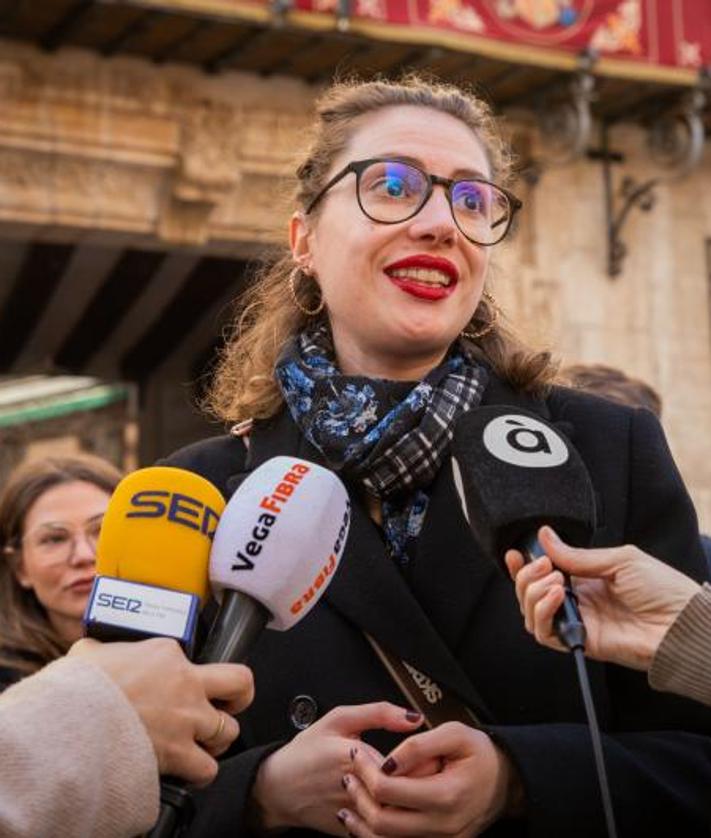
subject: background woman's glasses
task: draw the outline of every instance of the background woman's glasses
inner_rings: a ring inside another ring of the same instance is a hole
[[[69,560],[76,552],[79,538],[83,538],[95,555],[102,523],[102,518],[95,518],[78,527],[60,522],[38,526],[24,535],[22,539],[23,547],[30,550],[39,557],[49,562],[60,562]]]

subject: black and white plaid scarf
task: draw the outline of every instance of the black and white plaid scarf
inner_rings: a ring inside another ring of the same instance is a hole
[[[327,326],[323,324],[303,333],[289,344],[276,365],[277,380],[292,416],[306,437],[323,455],[330,468],[362,483],[368,491],[383,501],[383,525],[389,554],[403,564],[408,560],[407,544],[419,535],[428,503],[427,489],[440,467],[452,438],[454,425],[459,415],[479,405],[487,380],[487,372],[458,349],[416,384],[344,375],[337,370],[331,336]]]

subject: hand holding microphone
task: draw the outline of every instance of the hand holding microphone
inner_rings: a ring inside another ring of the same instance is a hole
[[[589,544],[595,520],[595,501],[590,479],[581,458],[564,437],[538,417],[519,409],[506,406],[481,407],[464,415],[457,424],[452,445],[453,476],[464,514],[476,539],[488,557],[504,568],[505,551],[516,547],[528,562],[543,554],[537,539],[537,530],[544,524],[552,525],[576,543]],[[584,649],[585,631],[572,588],[566,583],[565,594],[554,616],[555,631],[567,649]]]
[[[194,646],[199,606],[207,599],[209,555],[217,523],[225,505],[220,492],[200,475],[171,467],[154,467],[135,471],[123,479],[113,494],[103,522],[97,553],[97,577],[84,615],[88,636],[103,640],[139,640],[154,637],[173,638],[189,654]],[[163,776],[177,764],[180,777],[209,783],[218,770],[212,754],[221,753],[238,732],[237,722],[224,711],[210,705],[209,698],[226,697],[224,678],[240,678],[242,696],[238,703],[242,710],[251,699],[251,677],[242,669],[234,669],[230,677],[224,669],[196,669],[181,655],[174,654],[175,668],[167,682],[182,686],[172,698],[166,695],[162,710],[153,702],[144,703],[146,728],[155,731]],[[161,784],[162,807],[157,833],[171,835],[190,797],[186,789],[166,777]],[[153,654],[170,654],[165,643],[152,647]],[[186,698],[181,710],[176,708],[175,695]],[[143,695],[137,687],[136,699]]]
[[[514,547],[522,559],[531,562],[544,554],[537,535],[542,525],[551,525],[575,543],[587,545],[591,539],[595,520],[595,502],[592,484],[582,459],[565,437],[539,417],[517,408],[499,405],[480,408],[464,415],[456,427],[452,447],[453,476],[464,514],[476,539],[489,557],[505,568],[504,555]],[[592,740],[592,744],[609,838],[616,838],[616,828],[600,733],[584,657],[586,630],[569,578],[560,575],[564,593],[551,615],[553,629],[563,647],[570,650],[574,659]]]
[[[563,599],[563,572],[575,576],[575,588],[588,636],[585,651],[589,658],[621,664],[640,670],[648,670],[659,644],[674,620],[700,587],[695,581],[631,545],[601,549],[582,549],[569,546],[550,527],[543,527],[538,536],[546,555],[526,566],[519,551],[508,551],[505,562],[516,585],[516,591],[527,628],[541,644],[557,650],[565,650],[553,630],[552,620]]]
[[[196,665],[189,662],[175,641],[164,637],[138,642],[102,644],[92,639],[79,640],[68,652],[68,657],[79,657],[99,667],[120,688],[139,716],[152,743],[160,773],[174,775],[190,783],[203,785],[213,781],[218,769],[215,759],[229,747],[239,733],[239,725],[232,715],[245,709],[252,701],[254,690],[251,672],[244,666],[224,664]],[[217,709],[211,702],[220,700],[221,709]]]

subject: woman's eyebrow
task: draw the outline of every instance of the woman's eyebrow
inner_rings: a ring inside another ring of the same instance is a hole
[[[44,527],[65,527],[71,525],[71,523],[63,520],[48,520],[38,524],[32,529]],[[82,523],[87,524],[104,518],[106,514],[105,512],[99,512],[85,519]]]
[[[388,159],[413,165],[424,171],[428,171],[426,166],[423,161],[417,158],[393,152],[394,153],[386,153],[379,155],[377,159]],[[463,168],[455,170],[450,179],[456,180],[470,178],[488,180],[488,175],[475,168]],[[430,174],[440,174],[435,171]]]
[[[453,174],[451,178],[457,180],[470,178],[475,179],[489,180],[489,175],[478,170],[478,169],[473,168],[471,169],[457,169]]]

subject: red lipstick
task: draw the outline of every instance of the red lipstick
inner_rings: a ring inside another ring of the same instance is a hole
[[[80,594],[89,593],[93,585],[94,580],[94,576],[90,577],[86,577],[76,580],[67,586],[67,589]]]
[[[438,257],[427,254],[415,254],[387,265],[384,270],[389,279],[403,291],[418,298],[432,301],[436,301],[450,296],[455,289],[459,276],[458,268],[450,261],[442,257]],[[435,284],[418,279],[417,274],[418,270],[435,271],[445,276],[448,280],[448,284],[444,285]],[[396,277],[392,274],[397,271]]]

